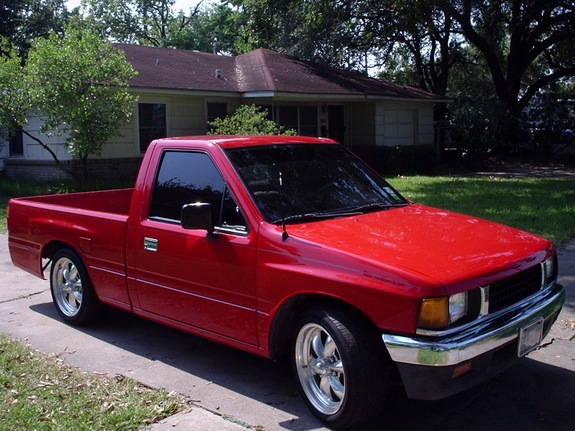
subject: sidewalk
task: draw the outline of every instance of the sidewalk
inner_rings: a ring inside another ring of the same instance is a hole
[[[153,431],[244,431],[248,428],[264,431],[327,431],[310,413],[299,396],[290,368],[150,322],[120,311],[110,311],[106,320],[93,327],[79,328],[68,326],[60,320],[51,302],[48,283],[13,267],[9,259],[6,236],[0,234],[0,331],[28,343],[34,348],[47,353],[56,353],[67,363],[89,373],[94,372],[125,375],[152,387],[160,387],[183,394],[193,402],[191,410],[171,417],[149,428]],[[387,429],[398,431],[425,431],[431,429],[464,429],[468,431],[484,431],[496,429],[511,431],[530,429],[561,431],[574,431],[575,381],[575,239],[559,249],[560,282],[566,287],[567,301],[557,322],[541,348],[531,353],[489,384],[441,401],[423,402],[408,400],[400,395],[391,398],[388,414],[378,422],[361,427],[361,431],[380,431],[383,419]]]

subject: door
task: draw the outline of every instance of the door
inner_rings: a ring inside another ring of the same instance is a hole
[[[255,247],[241,211],[212,160],[206,153],[190,151],[164,151],[155,181],[148,217],[140,222],[132,234],[136,236],[130,244],[136,244],[134,253],[135,277],[139,306],[144,311],[217,334],[252,344],[257,344],[255,316]],[[179,225],[180,214],[183,204],[202,202],[212,204],[216,233],[210,236],[205,230],[185,230]]]
[[[328,105],[328,137],[337,141],[342,144],[345,144],[345,126],[344,107],[340,105]]]

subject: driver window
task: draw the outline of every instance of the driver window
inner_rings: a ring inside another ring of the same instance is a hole
[[[247,226],[239,208],[229,191],[221,175],[208,155],[200,152],[182,151],[166,151],[162,158],[153,191],[149,217],[153,219],[174,223],[180,223],[182,205],[199,202],[208,203],[212,205],[214,223],[219,227],[245,232]]]

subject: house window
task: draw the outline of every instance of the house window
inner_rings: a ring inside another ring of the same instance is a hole
[[[24,152],[23,137],[23,132],[21,127],[18,127],[11,136],[9,140],[9,152],[10,156],[23,156]]]
[[[278,110],[278,114],[279,118],[277,118],[277,123],[281,126],[285,127],[287,129],[293,129],[299,132],[298,127],[298,106],[280,106]]]
[[[140,103],[138,106],[139,132],[139,148],[141,153],[145,152],[150,142],[156,139],[167,137],[166,106],[165,104],[155,103]]]
[[[228,107],[227,103],[212,102],[208,102],[206,106],[207,106],[207,122],[209,123],[213,121],[218,118],[225,118],[228,114]],[[208,125],[208,130],[212,128]]]
[[[298,134],[306,136],[318,136],[318,117],[317,110],[316,106],[300,106],[299,109],[299,125]]]
[[[299,135],[310,136],[318,136],[318,115],[316,106],[280,106],[278,110],[278,118],[276,119],[279,125],[284,127],[287,129],[295,129]]]
[[[265,110],[266,114],[266,119],[269,120],[273,121],[275,117],[274,112],[274,107],[273,105],[257,104],[256,106],[261,110]]]

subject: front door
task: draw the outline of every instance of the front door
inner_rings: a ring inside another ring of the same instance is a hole
[[[328,105],[328,137],[337,141],[342,144],[345,144],[345,124],[344,107],[340,105]]]
[[[185,151],[165,151],[155,183],[148,217],[140,222],[136,229],[129,235],[135,235],[130,244],[136,244],[134,253],[135,277],[139,307],[144,311],[209,332],[251,344],[257,344],[255,304],[255,247],[241,211],[227,187],[220,173],[209,156],[203,152]],[[217,234],[210,237],[205,230],[185,230],[179,223],[182,204],[203,202],[212,204]]]

